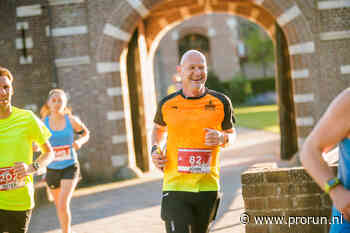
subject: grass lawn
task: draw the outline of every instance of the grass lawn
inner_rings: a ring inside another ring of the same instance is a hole
[[[236,108],[234,109],[236,120],[236,125],[238,126],[256,129],[261,129],[271,131],[276,133],[280,133],[278,118],[278,105],[266,105],[264,106],[242,107]]]

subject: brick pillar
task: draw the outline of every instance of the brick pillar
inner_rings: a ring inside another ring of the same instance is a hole
[[[253,233],[257,232],[262,233],[307,232],[310,233],[328,233],[329,224],[315,224],[310,220],[311,224],[305,224],[305,217],[318,216],[325,216],[329,217],[331,214],[332,203],[328,195],[323,192],[301,166],[294,168],[289,168],[259,169],[249,170],[243,173],[241,177],[242,185],[242,193],[246,212],[249,216],[250,221],[246,226],[246,233]],[[255,216],[284,216],[284,224],[259,224],[255,223]],[[292,224],[288,227],[288,220],[290,216],[301,216],[298,220],[298,224]]]
[[[49,88],[50,89],[55,81],[54,69],[52,61],[52,54],[50,38],[47,35],[47,28],[50,22],[50,12],[48,7],[46,1],[42,0],[38,1],[29,0],[29,1],[20,0],[18,1],[2,1],[0,7],[2,14],[0,26],[5,30],[0,37],[0,41],[7,41],[1,45],[1,49],[4,54],[1,54],[0,64],[10,69],[14,76],[14,83],[15,93],[13,101],[15,106],[30,109],[36,113],[39,113],[40,108],[46,100]]]

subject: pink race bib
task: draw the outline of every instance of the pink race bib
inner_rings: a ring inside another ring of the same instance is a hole
[[[0,191],[5,191],[13,189],[16,189],[24,186],[25,184],[24,180],[18,180],[15,172],[14,167],[2,167],[4,168],[0,168]]]
[[[178,151],[178,172],[183,173],[209,173],[210,171],[210,166],[212,150],[208,149],[201,149],[183,148],[179,148]]]

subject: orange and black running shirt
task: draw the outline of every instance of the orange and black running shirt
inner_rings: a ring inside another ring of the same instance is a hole
[[[168,137],[167,135],[166,157],[168,161],[164,169],[163,191],[186,191],[190,192],[209,191],[216,191],[220,189],[219,176],[219,146],[209,146],[205,145],[205,129],[208,128],[222,131],[233,128],[235,120],[231,102],[226,95],[207,89],[202,96],[196,97],[186,97],[181,90],[167,96],[160,101],[154,121],[157,124],[167,127]]]

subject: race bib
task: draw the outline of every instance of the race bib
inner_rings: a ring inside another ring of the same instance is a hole
[[[24,179],[18,180],[15,172],[14,167],[2,167],[4,168],[0,168],[0,191],[5,191],[22,187],[25,185]]]
[[[208,173],[210,172],[210,168],[211,156],[212,150],[208,149],[197,149],[183,148],[179,148],[178,151],[178,172],[185,173]]]
[[[64,145],[62,146],[55,146],[53,147],[55,154],[55,156],[54,161],[58,161],[69,160],[71,159],[70,152],[70,150],[71,146],[69,145]]]

